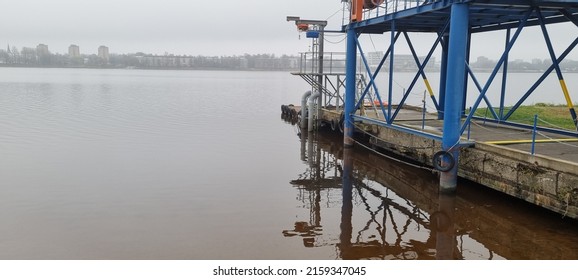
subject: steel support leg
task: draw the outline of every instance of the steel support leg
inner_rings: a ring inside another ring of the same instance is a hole
[[[469,7],[467,3],[454,3],[451,8],[450,32],[449,41],[447,68],[446,92],[444,108],[444,117],[442,147],[444,151],[450,152],[454,159],[453,167],[448,171],[441,173],[440,182],[440,192],[451,192],[455,191],[457,184],[457,177],[459,153],[458,143],[459,143],[461,131],[461,112],[463,103],[465,88],[465,80],[464,78],[466,69],[465,64],[467,52],[467,46],[469,30]]]
[[[353,136],[354,129],[352,115],[355,111],[356,75],[357,48],[356,43],[356,38],[357,34],[354,29],[350,28],[347,32],[346,68],[346,88],[344,106],[344,147],[352,147],[354,143]]]

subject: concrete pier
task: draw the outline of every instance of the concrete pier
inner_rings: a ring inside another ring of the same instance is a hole
[[[471,142],[470,146],[460,148],[460,161],[458,165],[458,176],[558,213],[562,216],[578,219],[578,150],[574,145],[578,145],[578,140],[567,137],[565,141],[554,141],[550,138],[560,140],[560,135],[544,133],[537,136],[535,145],[536,155],[531,154],[532,131],[504,126],[478,120],[473,120],[470,129],[470,139],[461,138],[461,142]],[[369,136],[369,146],[376,150],[384,151],[418,163],[433,169],[433,155],[442,149],[441,141],[391,128],[356,120],[353,125],[355,134],[360,139],[362,135]],[[422,112],[416,108],[401,109],[398,122],[399,126],[419,130],[424,125],[423,133],[442,136],[443,121],[437,119],[437,114],[426,114],[425,123]],[[342,109],[322,109],[318,124],[320,128],[341,133],[340,128],[330,124],[339,123]],[[293,108],[298,112],[300,107]]]
[[[346,35],[345,60],[336,62],[328,61],[326,69],[309,73],[306,67],[300,67],[299,75],[322,93],[325,97],[322,111],[307,129],[326,127],[344,134],[344,146],[349,147],[359,144],[355,136],[363,134],[373,149],[382,149],[435,169],[439,175],[439,193],[454,193],[459,177],[476,182],[578,220],[578,146],[570,143],[578,138],[575,130],[547,129],[535,126],[533,131],[541,130],[540,134],[532,133],[532,129],[509,119],[554,70],[574,124],[577,120],[570,92],[564,80],[560,65],[566,57],[578,44],[578,38],[568,45],[551,41],[547,25],[565,22],[578,28],[578,0],[560,1],[463,1],[459,0],[437,1],[389,1],[380,6],[365,7],[361,0],[352,0],[349,21],[344,23],[340,32]],[[507,93],[508,60],[515,47],[535,48],[516,41],[522,32],[536,26],[542,34],[552,65],[530,86],[510,109],[505,107],[506,97],[516,93]],[[504,49],[485,82],[481,83],[470,63],[472,48],[478,42],[474,35],[492,31],[505,31]],[[413,69],[404,65],[396,68],[396,46],[399,38],[405,39],[415,63],[413,68],[416,72],[411,83],[404,85],[402,94],[393,91],[395,71]],[[390,38],[379,64],[369,63],[365,52],[363,35],[376,36],[379,34]],[[434,92],[425,72],[432,63],[432,55],[441,49],[442,54],[440,68],[439,93]],[[420,76],[425,84],[423,110],[407,110],[406,103]],[[433,41],[427,55],[419,56],[410,37],[413,33],[432,34]],[[430,94],[436,114],[425,117],[426,91]],[[481,106],[487,106],[491,122],[480,121],[475,114]],[[382,71],[386,72],[388,89],[379,91],[376,80]],[[496,77],[501,70],[503,80],[497,85]],[[490,89],[500,85],[499,96]],[[500,108],[492,105],[498,96]],[[337,76],[336,82],[329,81],[330,76]],[[389,69],[381,69],[388,61]],[[315,79],[320,75],[324,75],[326,79]],[[549,88],[544,94],[553,94]],[[494,125],[489,122],[508,125]]]

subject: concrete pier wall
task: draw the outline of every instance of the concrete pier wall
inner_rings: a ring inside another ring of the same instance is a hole
[[[578,164],[562,160],[537,155],[533,156],[529,153],[500,146],[476,142],[475,147],[462,148],[461,156],[459,160],[459,176],[556,212],[578,220]],[[375,146],[422,163],[431,166],[434,153],[441,150],[441,143],[437,141],[411,134],[383,127],[376,126],[371,129],[377,132],[370,142]]]

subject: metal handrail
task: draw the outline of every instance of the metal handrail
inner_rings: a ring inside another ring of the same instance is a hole
[[[439,1],[441,0],[387,0],[373,9],[368,9],[363,11],[363,18],[367,19],[381,16],[394,13],[408,9],[414,8],[423,5],[428,4]],[[344,15],[345,17],[343,22],[349,22],[349,14],[345,13]]]
[[[344,74],[345,72],[346,52],[324,52],[323,61],[323,74]],[[305,52],[300,54],[299,65],[298,69],[300,74],[319,74],[318,67],[318,54],[315,52]]]

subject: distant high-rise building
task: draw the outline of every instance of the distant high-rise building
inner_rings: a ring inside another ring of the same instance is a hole
[[[50,59],[51,61],[50,54],[50,53],[47,45],[43,44],[39,44],[36,48],[36,53],[38,60],[39,64],[45,66],[50,64]]]
[[[39,44],[36,49],[37,55],[40,57],[44,56],[48,56],[50,53],[47,45],[43,44]]]
[[[70,57],[79,57],[80,55],[80,50],[78,45],[71,44],[68,49],[68,53]]]
[[[108,63],[110,57],[109,54],[109,48],[105,46],[100,46],[98,49],[98,56],[102,59],[103,59],[105,63]]]

